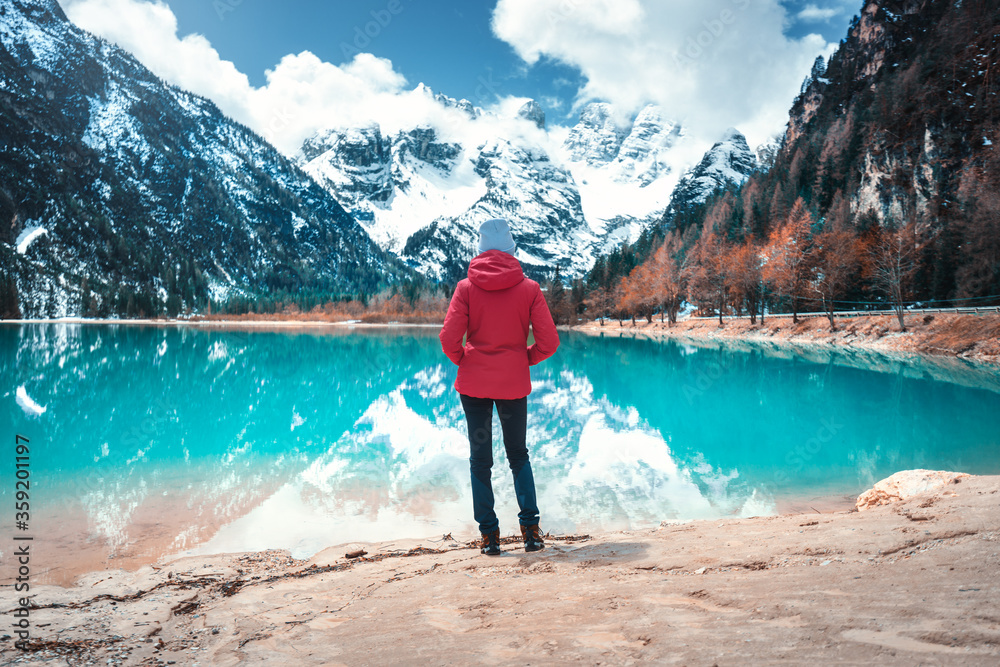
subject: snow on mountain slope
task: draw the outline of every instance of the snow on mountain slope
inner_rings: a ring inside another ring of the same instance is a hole
[[[564,145],[569,154],[568,159],[572,162],[584,162],[591,166],[598,167],[608,164],[616,158],[622,145],[629,133],[629,124],[617,118],[614,108],[609,103],[591,103],[582,109],[578,123],[570,130]]]
[[[129,54],[71,24],[54,1],[0,0],[0,115],[4,119],[1,206],[9,223],[0,233],[4,279],[14,277],[19,312],[27,316],[42,316],[176,313],[233,294],[314,289],[350,293],[372,290],[406,270],[381,250],[329,194],[257,134],[225,117],[212,102],[163,83]],[[45,228],[46,233],[25,234],[29,227]]]
[[[734,128],[729,128],[720,139],[705,154],[699,163],[684,173],[673,192],[666,218],[668,223],[677,212],[689,206],[702,203],[718,189],[729,184],[740,185],[759,167],[757,155],[749,147],[744,136]]]
[[[505,217],[509,222],[518,248],[516,255],[529,276],[537,278],[550,277],[557,266],[567,276],[580,275],[593,263],[592,250],[595,240],[584,218],[577,189],[570,173],[552,162],[544,150],[536,146],[520,145],[505,139],[496,139],[482,146],[475,164],[475,172],[485,180],[486,193],[464,213],[454,217],[442,216],[409,238],[401,257],[419,271],[435,279],[453,281],[463,276],[469,260],[477,254],[478,228],[482,221],[495,217]]]
[[[783,136],[777,135],[765,141],[754,148],[758,169],[764,171],[768,171],[774,163],[779,150],[781,149]]]
[[[661,218],[670,201],[670,197],[684,164],[684,152],[676,150],[685,138],[679,123],[665,119],[661,108],[653,105],[645,106],[631,123],[622,122],[611,105],[604,103],[591,103],[581,111],[579,123],[570,130],[563,146],[565,160],[579,186],[584,213],[592,231],[599,239],[595,252],[606,253],[623,242],[635,240],[644,228]]]
[[[423,127],[400,133],[391,138],[383,137],[379,125],[373,124],[364,128],[326,130],[306,141],[298,158],[301,165],[319,183],[330,190],[381,247],[398,255],[411,235],[440,217],[459,216],[485,194],[485,181],[476,172],[466,149],[459,144],[438,141],[434,128]]]

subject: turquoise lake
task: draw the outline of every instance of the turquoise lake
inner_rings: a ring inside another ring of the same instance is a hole
[[[167,553],[214,553],[282,548],[304,558],[330,545],[451,534],[462,540],[477,536],[472,518],[464,416],[453,386],[455,367],[441,354],[436,328],[321,328],[259,331],[186,326],[37,324],[0,326],[3,437],[10,442],[1,506],[13,508],[13,444],[18,433],[30,439],[31,531],[51,582],[64,582],[71,571],[141,564]],[[562,332],[558,354],[532,370],[528,436],[544,530],[563,533],[656,526],[660,521],[771,514],[784,509],[837,502],[842,505],[883,477],[910,468],[950,469],[977,474],[1000,474],[1000,376],[995,368],[949,359],[891,358],[859,351],[699,343],[619,337],[616,324],[602,337]],[[516,506],[496,423],[494,482],[502,533],[516,531]]]

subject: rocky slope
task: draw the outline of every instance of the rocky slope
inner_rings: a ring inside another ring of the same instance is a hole
[[[568,165],[580,186],[585,215],[600,241],[595,253],[603,254],[627,241],[634,241],[645,228],[660,219],[667,207],[683,166],[672,151],[685,137],[679,124],[664,117],[663,110],[655,105],[646,106],[632,121],[623,120],[610,104],[592,102],[581,111],[579,122],[571,130],[564,144]]]
[[[401,270],[325,190],[253,132],[225,117],[212,102],[163,83],[124,51],[75,27],[52,0],[0,0],[0,143],[2,147],[0,199],[0,317],[176,313],[231,296],[309,289],[336,294],[372,290]]]
[[[436,131],[429,127],[419,127],[387,137],[375,123],[366,127],[328,130],[317,134],[305,142],[297,158],[305,171],[336,197],[383,249],[399,254],[410,236],[442,215],[459,215],[484,194],[484,188],[468,159],[466,150],[459,144],[438,140]]]
[[[861,233],[875,225],[888,228],[914,224],[920,246],[909,290],[913,298],[933,299],[938,303],[994,303],[987,297],[1000,294],[1000,271],[996,260],[1000,231],[1000,157],[994,144],[1000,139],[1000,87],[993,72],[1000,57],[1000,9],[995,2],[938,3],[927,0],[867,0],[847,35],[820,73],[815,69],[792,108],[782,151],[769,178],[761,179],[756,188],[763,203],[790,201],[790,193],[801,194],[819,216],[844,216]]]
[[[741,186],[749,176],[760,169],[760,164],[757,154],[751,150],[742,134],[734,128],[729,128],[720,139],[708,150],[699,163],[684,173],[671,196],[670,205],[664,216],[664,224],[669,226],[676,215],[706,201],[716,191],[727,186]]]
[[[378,126],[327,129],[306,141],[297,158],[302,167],[341,201],[383,249],[399,254],[407,263],[434,280],[453,280],[462,274],[473,249],[476,228],[485,217],[502,216],[510,219],[527,272],[536,277],[550,277],[558,266],[564,278],[580,275],[592,265],[594,256],[638,236],[641,230],[662,216],[681,171],[673,150],[684,137],[678,124],[664,118],[661,108],[649,105],[633,119],[622,119],[610,105],[596,102],[585,107],[561,146],[548,146],[542,134],[495,135],[476,146],[441,140],[435,127],[417,127],[386,136]],[[537,102],[527,101],[515,114],[538,129],[545,129],[545,114]],[[445,107],[465,109],[473,121],[491,116],[464,101],[457,101],[420,87]]]
[[[463,276],[470,258],[479,253],[476,247],[478,225],[488,218],[505,217],[510,222],[518,247],[516,254],[528,275],[539,279],[551,277],[558,266],[566,277],[579,275],[590,267],[595,239],[584,217],[579,194],[571,174],[553,162],[545,151],[536,147],[520,145],[505,139],[496,139],[485,144],[478,153],[474,166],[475,174],[484,180],[485,192],[470,208],[454,217],[442,217],[410,236],[401,256],[420,272],[436,280],[454,281]]]

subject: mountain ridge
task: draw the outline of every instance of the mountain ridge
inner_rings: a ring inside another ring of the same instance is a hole
[[[457,281],[474,248],[477,220],[499,216],[507,217],[519,242],[520,258],[530,276],[540,279],[551,278],[557,267],[564,279],[585,274],[597,255],[638,237],[643,230],[659,222],[669,206],[676,185],[698,165],[682,172],[671,152],[687,139],[680,124],[666,119],[661,108],[650,104],[625,123],[611,104],[590,103],[581,110],[580,119],[559,146],[546,145],[526,134],[492,134],[475,145],[442,139],[431,125],[400,129],[386,137],[376,122],[362,127],[332,127],[307,138],[297,157],[299,164],[344,203],[382,248],[394,253],[431,280]],[[697,184],[688,184],[688,195],[704,198],[730,181],[741,181],[760,166],[740,134],[744,153],[729,152],[725,178],[696,172]],[[545,128],[544,114],[537,103],[529,99],[515,114],[539,129]],[[421,85],[416,88],[449,108],[474,108],[466,102],[452,100]],[[406,151],[414,134],[420,134],[433,157]],[[493,113],[479,111],[469,118],[495,120]],[[561,245],[553,231],[566,235]]]
[[[0,109],[4,130],[3,192],[0,196],[0,250],[4,260],[2,316],[56,316],[74,314],[175,314],[236,296],[295,291],[306,286],[331,294],[371,290],[408,271],[374,244],[337,201],[258,135],[223,115],[211,101],[163,83],[128,53],[72,25],[56,3],[1,0]]]

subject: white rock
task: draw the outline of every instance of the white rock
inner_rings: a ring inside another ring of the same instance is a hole
[[[923,469],[916,469],[897,472],[889,477],[878,482],[870,489],[859,496],[856,502],[856,506],[859,511],[863,511],[878,506],[904,500],[912,496],[939,488],[970,476],[965,473],[946,471],[935,471]]]

